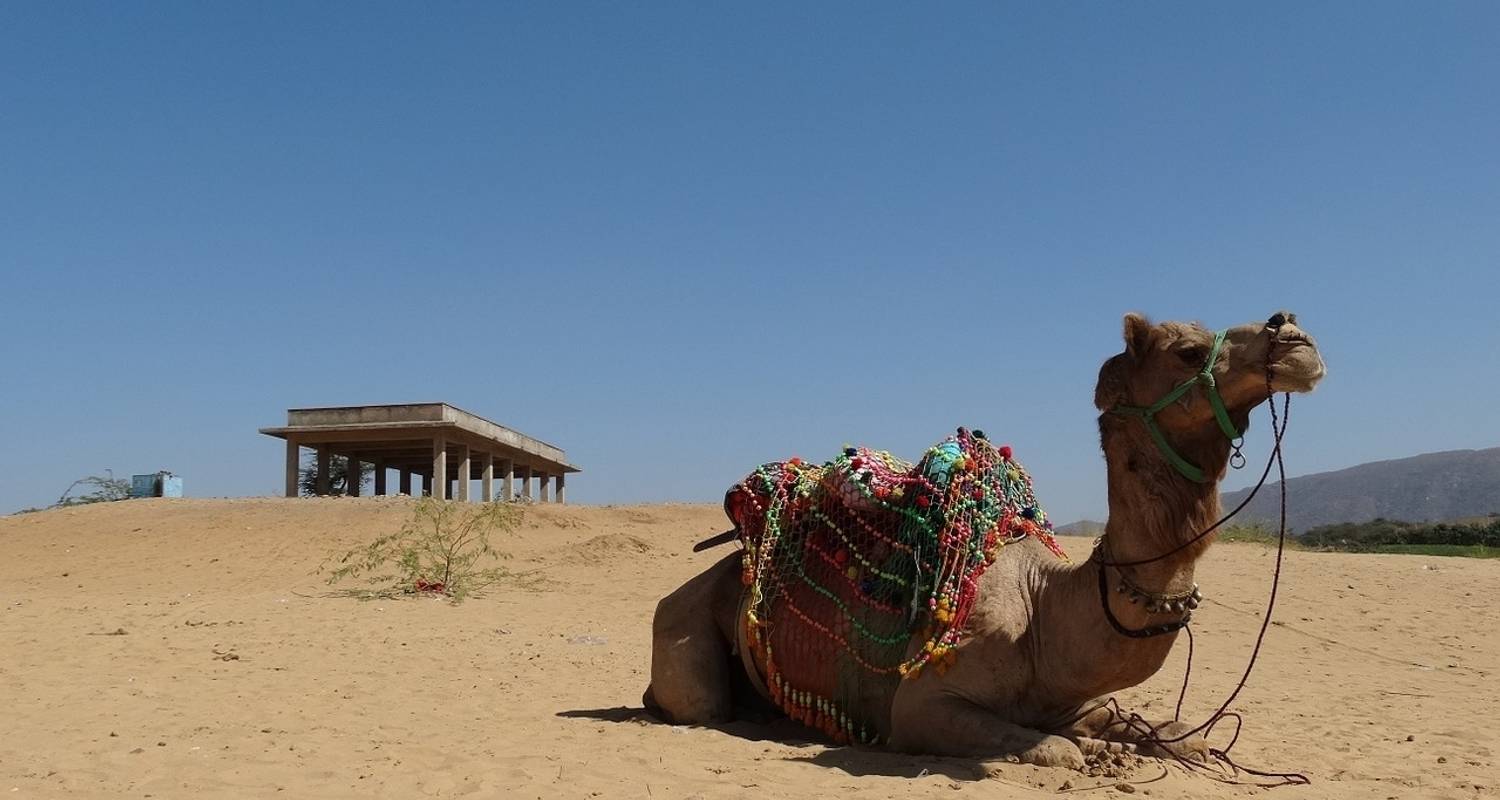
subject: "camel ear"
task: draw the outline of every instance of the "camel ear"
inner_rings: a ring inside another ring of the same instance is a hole
[[[1135,359],[1148,350],[1153,328],[1150,321],[1142,315],[1132,312],[1126,314],[1123,319],[1123,336],[1127,355]]]

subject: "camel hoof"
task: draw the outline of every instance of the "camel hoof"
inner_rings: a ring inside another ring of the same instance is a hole
[[[1035,744],[1017,753],[1008,755],[1003,759],[994,759],[989,763],[997,765],[1004,763],[1023,763],[1043,767],[1056,767],[1077,770],[1082,770],[1085,765],[1085,755],[1075,742],[1062,737],[1050,735]]]
[[[642,697],[642,704],[645,711],[652,716],[665,720],[662,710],[656,701],[652,687],[648,686]]]
[[[1157,730],[1157,738],[1167,741],[1161,743],[1149,742],[1142,742],[1138,750],[1144,755],[1160,758],[1178,758],[1191,761],[1206,762],[1210,760],[1209,746],[1205,737],[1199,732],[1178,741],[1170,741],[1184,735],[1194,727],[1190,724],[1181,722],[1171,722],[1163,725]]]

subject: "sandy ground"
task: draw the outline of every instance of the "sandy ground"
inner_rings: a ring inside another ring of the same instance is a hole
[[[407,499],[147,500],[0,518],[0,797],[633,797],[1029,797],[1073,792],[1150,794],[1153,798],[1241,797],[1262,794],[1148,761],[1120,782],[1063,771],[824,746],[793,725],[686,728],[653,723],[638,714],[648,668],[650,615],[657,598],[723,553],[692,554],[691,543],[723,528],[716,506],[539,507],[506,543],[515,569],[538,571],[540,586],[503,588],[458,606],[431,599],[363,602],[333,595],[312,572],[326,556],[400,525]],[[1306,772],[1313,785],[1273,791],[1283,798],[1467,798],[1500,796],[1496,684],[1500,661],[1500,561],[1294,553],[1288,558],[1280,607],[1257,673],[1238,705],[1247,721],[1235,754],[1246,765]],[[1253,545],[1218,545],[1208,555],[1199,578],[1211,601],[1198,615],[1198,662],[1187,715],[1201,719],[1233,685],[1245,661],[1271,574],[1272,551]],[[1181,646],[1159,676],[1122,697],[1131,707],[1169,715],[1184,661]]]

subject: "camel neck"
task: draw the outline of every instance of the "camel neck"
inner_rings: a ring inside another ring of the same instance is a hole
[[[1202,484],[1187,479],[1158,457],[1150,441],[1136,431],[1118,428],[1105,432],[1104,441],[1108,467],[1109,515],[1105,530],[1106,553],[1110,562],[1128,562],[1149,560],[1176,550],[1172,555],[1140,565],[1122,568],[1136,586],[1152,592],[1169,593],[1191,588],[1194,564],[1209,544],[1210,537],[1184,548],[1183,545],[1215,522],[1220,513],[1218,485],[1230,452],[1227,442],[1211,438],[1181,446],[1195,457],[1211,480]]]

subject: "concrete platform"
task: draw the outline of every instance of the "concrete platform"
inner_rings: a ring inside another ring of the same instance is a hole
[[[371,463],[376,467],[375,493],[386,494],[388,469],[400,471],[400,492],[413,495],[411,476],[422,477],[423,492],[444,499],[470,500],[470,480],[482,480],[481,500],[496,499],[494,479],[498,472],[501,480],[499,499],[513,499],[513,481],[521,480],[521,497],[531,498],[531,479],[536,476],[539,501],[549,501],[551,482],[555,482],[557,503],[565,500],[565,476],[582,470],[568,461],[564,450],[443,402],[288,409],[286,426],[262,428],[260,433],[287,440],[286,496],[297,496],[301,449],[308,446],[318,453],[320,494],[327,494],[329,456],[338,455],[360,463]],[[360,488],[355,481],[349,493],[358,495]]]

